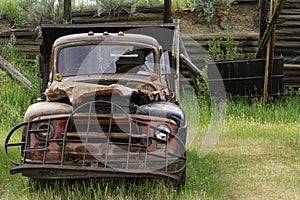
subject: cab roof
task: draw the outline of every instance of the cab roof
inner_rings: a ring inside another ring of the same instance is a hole
[[[55,41],[59,38],[63,36],[74,34],[83,33],[87,33],[92,30],[95,33],[104,33],[106,30],[110,33],[117,33],[120,31],[126,32],[127,32],[150,36],[156,39],[158,43],[162,45],[163,49],[172,49],[173,39],[175,27],[175,24],[171,23],[164,23],[162,24],[75,24],[77,25],[72,24],[68,25],[62,24],[50,24],[42,25],[42,34],[43,42],[40,49],[41,54],[45,56],[51,54],[51,50]],[[159,28],[168,29],[169,31],[162,32]]]
[[[53,47],[66,44],[76,43],[80,42],[81,43],[88,43],[86,44],[95,43],[105,42],[112,43],[133,43],[145,45],[154,47],[159,49],[160,45],[156,39],[152,37],[140,34],[122,33],[124,32],[114,33],[110,33],[106,32],[102,33],[95,33],[91,31],[87,33],[73,34],[60,37],[54,43]]]

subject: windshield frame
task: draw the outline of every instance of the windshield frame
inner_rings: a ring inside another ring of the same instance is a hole
[[[161,49],[156,47],[156,46],[146,44],[138,42],[128,41],[89,41],[91,42],[83,41],[78,41],[80,42],[75,42],[62,44],[57,46],[53,48],[53,56],[51,60],[53,66],[51,72],[50,77],[51,83],[53,80],[54,75],[58,73],[58,58],[61,50],[65,48],[76,46],[97,45],[101,45],[102,42],[104,46],[105,45],[122,45],[127,46],[125,45],[141,48],[147,48],[151,49],[153,53],[154,63],[154,67],[156,71],[155,73],[159,76],[159,80],[161,75],[160,72],[160,56]],[[146,75],[144,74],[137,74],[136,75],[140,76],[144,76]],[[63,76],[66,77],[73,77],[77,75],[71,76]],[[98,73],[101,74],[106,74],[104,73]],[[122,74],[120,73],[114,73],[117,74]],[[151,75],[147,75],[145,76],[150,76]],[[92,75],[94,74],[89,74]],[[115,74],[110,74],[113,75]]]

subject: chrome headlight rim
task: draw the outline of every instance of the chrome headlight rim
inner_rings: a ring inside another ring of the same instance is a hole
[[[39,122],[35,130],[38,131],[35,134],[36,138],[40,140],[46,140],[46,138],[47,136],[47,139],[51,139],[54,135],[54,129],[53,125],[48,123],[49,122]],[[48,130],[48,125],[49,127],[49,131],[39,131],[42,130]]]
[[[165,141],[169,140],[170,136],[171,133],[172,135],[172,130],[170,126],[166,124],[161,124],[157,126],[157,128],[154,133],[154,136],[158,139]],[[160,131],[162,130],[166,132],[164,132]]]

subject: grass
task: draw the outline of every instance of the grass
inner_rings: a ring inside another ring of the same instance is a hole
[[[1,56],[7,60],[29,79],[33,83],[33,87],[28,91],[22,86],[17,83],[11,81],[11,79],[6,75],[4,71],[0,71],[2,78],[1,99],[0,103],[1,107],[0,114],[1,118],[0,119],[1,127],[11,127],[15,124],[21,122],[24,114],[28,106],[33,103],[37,99],[38,95],[38,91],[37,68],[36,64],[30,64],[26,62],[25,56],[18,52],[18,51],[14,46],[12,41],[2,41],[0,44],[1,49],[0,50]]]
[[[19,9],[17,0],[2,0],[0,3],[0,19],[3,18],[7,19],[8,21],[12,23],[16,20],[17,20],[19,12],[18,14]]]
[[[246,98],[227,102],[226,122],[222,134],[213,150],[203,158],[199,158],[203,138],[210,122],[210,110],[208,101],[204,98],[191,98],[187,95],[181,101],[190,122],[190,130],[195,130],[198,134],[189,147],[188,152],[189,157],[187,169],[187,178],[186,185],[179,190],[176,190],[166,183],[158,180],[149,180],[144,182],[130,183],[123,180],[115,181],[107,180],[93,181],[80,181],[72,183],[58,182],[47,184],[42,188],[38,189],[32,188],[27,178],[20,175],[9,175],[10,163],[6,160],[3,150],[3,144],[7,133],[16,123],[21,122],[26,109],[37,97],[37,86],[32,91],[27,91],[8,77],[4,72],[1,73],[2,85],[0,101],[1,105],[0,134],[0,199],[297,199],[300,195],[299,187],[300,179],[299,175],[300,136],[299,110],[300,100],[299,96],[288,96],[284,99],[280,99],[269,105],[263,106],[260,99],[256,99],[250,102]],[[10,47],[6,47],[5,51],[2,56],[13,62],[21,71],[37,85],[36,74],[36,66],[32,66],[23,61],[23,57]],[[194,120],[196,115],[200,115],[200,119]],[[195,113],[196,105],[200,105]],[[20,153],[16,150],[15,155]]]

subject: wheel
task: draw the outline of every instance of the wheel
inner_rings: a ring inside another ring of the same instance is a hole
[[[181,172],[178,174],[179,180],[175,185],[177,189],[178,187],[178,189],[185,185],[186,179],[186,167],[185,167],[182,172]]]

